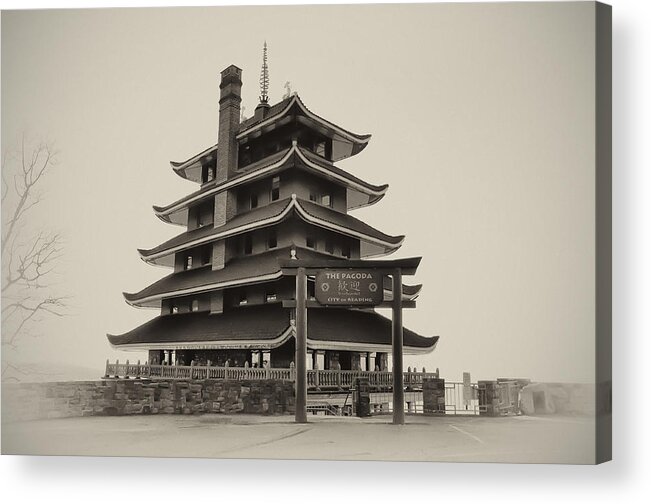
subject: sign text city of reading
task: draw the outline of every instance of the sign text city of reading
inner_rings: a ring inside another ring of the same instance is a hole
[[[373,306],[382,303],[383,295],[382,274],[369,270],[343,270],[325,269],[317,273],[315,281],[315,295],[318,302],[324,305],[344,305],[353,306],[358,305]]]

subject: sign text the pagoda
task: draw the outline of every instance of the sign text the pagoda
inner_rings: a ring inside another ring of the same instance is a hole
[[[380,304],[383,300],[382,275],[372,270],[340,270],[326,269],[317,273],[315,281],[315,295],[318,302],[324,305],[371,306]]]

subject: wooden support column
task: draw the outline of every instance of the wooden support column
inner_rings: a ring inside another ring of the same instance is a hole
[[[393,424],[402,426],[405,422],[404,407],[403,366],[403,335],[402,312],[402,271],[398,268],[392,273],[392,290],[393,294],[392,309],[392,350],[393,372]]]
[[[305,268],[298,267],[297,271],[296,280],[296,339],[295,352],[296,374],[295,386],[296,394],[296,404],[295,423],[307,423],[307,371],[306,367],[307,339],[307,278]]]

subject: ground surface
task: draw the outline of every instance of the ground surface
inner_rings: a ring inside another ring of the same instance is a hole
[[[587,464],[594,460],[594,419],[583,417],[509,417],[497,418],[475,417],[427,417],[420,415],[408,416],[405,426],[391,426],[391,416],[379,416],[371,418],[309,416],[309,424],[295,424],[291,416],[269,417],[242,415],[205,415],[199,416],[157,415],[156,416],[90,417],[2,423],[2,454],[79,455],[305,459],[507,462]]]

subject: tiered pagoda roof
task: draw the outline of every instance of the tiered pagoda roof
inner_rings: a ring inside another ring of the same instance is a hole
[[[167,298],[209,292],[216,289],[255,284],[279,279],[282,275],[278,260],[290,257],[290,247],[266,252],[258,255],[241,257],[232,259],[227,268],[212,270],[210,265],[173,273],[165,277],[137,293],[124,293],[125,300],[131,305],[138,307],[160,308],[162,299]],[[305,259],[321,258],[331,260],[332,256],[315,252],[309,249],[293,248],[298,258]],[[403,285],[403,299],[411,301],[417,297],[421,289],[422,285]],[[391,290],[390,280],[386,280],[384,286],[385,298],[390,296]],[[345,266],[345,259],[341,259],[342,266]]]
[[[118,336],[109,335],[109,340],[112,345],[122,348],[137,349],[168,348],[171,342],[181,349],[223,349],[242,348],[267,350],[279,347],[296,335],[290,310],[271,305],[260,305],[244,307],[217,315],[212,315],[208,312],[160,316],[129,332]],[[387,352],[391,350],[391,342],[385,335],[391,333],[391,321],[376,312],[335,308],[325,310],[312,310],[308,318],[308,346],[313,349],[333,349]],[[438,337],[426,338],[404,328],[404,344],[409,354],[430,352]]]
[[[347,191],[348,210],[355,209],[372,204],[380,200],[388,190],[388,185],[374,185],[364,181],[335,166],[328,160],[294,144],[289,148],[283,150],[244,168],[234,177],[226,181],[206,183],[198,190],[164,207],[154,206],[154,212],[160,219],[166,222],[181,225],[187,225],[187,212],[189,206],[206,200],[218,193],[277,174],[290,168],[296,168],[322,176],[326,179],[344,185]],[[186,170],[200,171],[203,163],[210,162],[217,151],[217,146],[213,146],[214,151],[209,149],[178,166],[186,166]]]
[[[270,107],[264,117],[252,117],[241,122],[236,137],[239,141],[260,136],[288,123],[293,122],[303,124],[314,129],[333,139],[336,144],[333,155],[333,161],[341,160],[361,152],[369,142],[371,135],[359,135],[346,130],[330,122],[311,112],[304,104],[296,93]],[[201,179],[201,162],[213,160],[217,158],[218,144],[216,144],[182,162],[170,162],[173,169],[180,177],[200,183]]]
[[[238,215],[222,226],[215,228],[206,226],[182,233],[152,249],[139,249],[140,256],[147,262],[168,266],[173,265],[173,254],[178,251],[277,224],[292,217],[296,217],[306,222],[350,236],[360,239],[362,246],[361,257],[368,257],[387,254],[397,250],[404,240],[404,236],[393,236],[387,235],[378,230],[351,216],[309,201],[302,200],[293,195],[291,197]]]
[[[311,112],[296,93],[271,106],[263,103],[257,107],[255,117],[241,121],[234,129],[222,120],[222,112],[232,122],[239,107],[239,68],[231,67],[222,72],[222,99],[220,103],[220,142],[182,162],[171,162],[172,170],[183,178],[202,184],[199,189],[165,206],[154,206],[155,215],[165,222],[188,227],[185,231],[150,249],[138,249],[140,256],[147,263],[174,268],[174,272],[136,293],[124,293],[125,300],[132,306],[161,309],[161,314],[149,322],[122,335],[107,335],[112,346],[127,349],[247,349],[258,350],[278,348],[294,336],[292,310],[284,307],[275,294],[264,303],[240,306],[228,304],[226,294],[233,296],[242,289],[279,284],[282,276],[279,260],[288,258],[340,260],[344,268],[347,260],[386,255],[399,249],[405,237],[388,235],[348,214],[349,210],[377,203],[385,194],[389,186],[368,183],[335,166],[334,162],[358,154],[368,145],[371,136],[355,134]],[[387,352],[391,345],[390,321],[372,310],[339,308],[324,310],[311,310],[308,320],[308,349]],[[280,193],[258,205],[257,195],[246,209],[239,200],[273,179],[287,181],[299,191]],[[439,337],[423,337],[405,328],[405,352],[431,352]],[[177,301],[203,296],[205,302],[188,312],[165,311]],[[239,149],[241,156],[258,148],[256,156],[237,161],[224,172],[225,161],[220,156],[232,157],[233,149]],[[311,184],[337,192],[337,204],[333,204],[334,192],[318,202],[306,188]],[[318,230],[319,237],[327,243],[325,250],[305,241],[305,229]],[[273,243],[267,242],[266,250],[254,249],[251,236],[274,235]],[[404,285],[402,299],[414,301],[422,287]],[[192,224],[197,212],[207,206],[210,222]],[[391,298],[391,282],[385,279],[385,299]],[[200,249],[203,258],[193,266],[192,261]],[[218,308],[213,306],[215,292],[220,294]],[[229,202],[226,207],[217,205],[218,198]],[[249,240],[249,251],[242,249],[245,238]],[[279,241],[276,231],[286,230]]]

